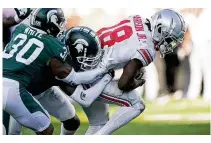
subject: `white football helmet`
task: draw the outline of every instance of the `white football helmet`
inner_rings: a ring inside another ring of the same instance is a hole
[[[184,35],[186,31],[186,26],[183,17],[178,13],[172,10],[166,9],[165,9],[158,12],[153,15],[151,20],[152,28],[152,37],[156,44],[156,48],[158,48],[161,54],[161,57],[163,57],[167,54],[171,53],[175,47],[176,47],[180,44],[181,44],[184,38]]]

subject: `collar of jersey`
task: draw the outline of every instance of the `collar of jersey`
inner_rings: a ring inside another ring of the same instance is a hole
[[[42,34],[46,34],[48,33],[40,29],[30,26],[29,27],[33,29],[34,29],[38,32]]]

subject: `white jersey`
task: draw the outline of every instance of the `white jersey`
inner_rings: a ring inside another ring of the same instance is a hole
[[[122,21],[118,24],[110,27],[100,29],[97,33],[101,41],[101,47],[105,49],[109,48],[113,48],[111,58],[115,58],[114,59],[111,64],[111,69],[119,69],[125,67],[125,66],[130,60],[134,59],[138,59],[142,62],[143,66],[147,66],[148,65],[154,60],[156,52],[155,53],[154,44],[149,29],[145,23],[146,23],[146,19],[143,18],[138,15],[134,16],[130,16],[129,18]]]
[[[142,62],[143,66],[147,66],[153,61],[155,57],[155,53],[154,44],[151,35],[151,33],[146,24],[146,19],[141,18],[138,14],[137,16],[132,16],[122,21],[118,24],[110,27],[100,29],[97,33],[100,39],[101,43],[101,47],[106,50],[112,48],[111,58],[115,59],[109,63],[109,69],[118,69],[122,68],[126,66],[130,60],[134,59],[138,59]],[[124,92],[118,88],[118,80],[111,80],[105,87],[103,91],[96,100],[105,103],[114,104],[122,106],[129,107],[133,106],[138,103],[142,102],[138,93],[134,90],[128,92]],[[98,81],[96,81],[84,88],[88,88],[98,83]],[[97,90],[99,89],[94,89]]]

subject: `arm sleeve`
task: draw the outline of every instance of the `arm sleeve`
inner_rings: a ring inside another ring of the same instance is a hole
[[[74,85],[85,84],[91,83],[98,79],[98,77],[99,79],[101,75],[105,73],[105,70],[100,68],[97,68],[92,70],[81,72],[75,72],[73,68],[72,69],[72,70],[69,75],[65,78],[61,79],[58,78],[56,79],[61,80],[66,83],[70,85]]]
[[[155,58],[156,53],[155,50],[150,48],[151,49],[148,49],[144,48],[146,49],[141,49],[137,50],[135,54],[132,58],[133,59],[138,59],[142,62],[143,66],[148,66],[152,61],[153,63],[153,61]]]
[[[78,85],[76,89],[72,95],[71,94],[71,98],[72,98],[79,104],[84,107],[89,107],[92,103],[92,102],[96,100],[97,97],[101,94],[105,87],[112,79],[112,77],[108,74],[106,74],[99,82],[90,88],[86,90],[85,91],[82,85]]]
[[[69,53],[69,51],[67,47],[60,41],[57,38],[46,36],[44,40],[46,41],[46,45],[48,45],[49,52],[52,57],[55,57],[61,61],[64,62]]]

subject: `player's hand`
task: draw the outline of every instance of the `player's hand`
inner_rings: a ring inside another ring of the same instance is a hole
[[[139,72],[138,71],[135,77],[135,84],[139,86],[141,86],[145,83],[146,79],[146,71],[144,67],[140,69]]]
[[[14,10],[15,10],[17,15],[20,20],[23,20],[29,16],[32,10],[31,8],[14,8]]]
[[[109,69],[109,67],[110,63],[115,59],[111,58],[111,57],[113,50],[113,49],[111,46],[110,48],[106,47],[104,51],[104,54],[101,62],[99,63],[98,67],[101,68],[102,68],[108,71]]]

